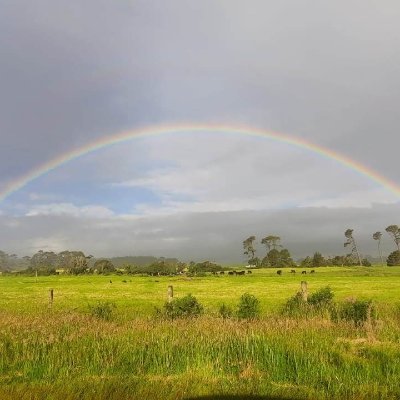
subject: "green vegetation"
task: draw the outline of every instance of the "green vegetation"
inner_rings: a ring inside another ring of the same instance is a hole
[[[241,296],[240,301],[238,307],[237,315],[239,319],[257,319],[260,315],[260,308],[259,301],[255,296],[248,293],[246,293]]]
[[[0,399],[181,399],[210,394],[252,394],[294,399],[397,399],[400,395],[400,308],[400,268],[371,267],[335,268],[320,267],[312,274],[291,273],[286,268],[280,277],[273,268],[255,269],[251,275],[208,275],[204,277],[167,276],[67,275],[30,277],[0,275]],[[160,318],[154,315],[154,307],[162,307],[166,300],[168,284],[174,287],[173,309],[200,310],[196,318]],[[300,280],[307,280],[309,292],[307,303],[298,295],[297,301],[316,312],[281,315],[281,310],[291,297],[300,290]],[[234,310],[252,308],[259,318],[242,318]],[[54,302],[49,304],[49,291],[54,288]],[[323,309],[336,310],[328,313],[318,311]]]
[[[376,317],[376,311],[374,306],[371,301],[363,300],[365,301],[350,299],[341,306],[339,310],[339,315],[342,319],[353,322],[356,326],[360,326],[369,320],[371,322],[375,321]]]
[[[115,303],[110,302],[106,301],[107,302],[99,302],[95,305],[93,305],[89,306],[90,312],[93,317],[100,318],[109,321],[112,319],[112,314],[114,309],[116,308]]]
[[[164,313],[166,317],[171,319],[182,318],[191,318],[200,316],[203,312],[203,307],[191,293],[181,298],[178,298],[164,304]]]
[[[400,251],[398,250],[397,250],[393,252],[388,256],[387,263],[388,266],[396,266],[400,265]]]

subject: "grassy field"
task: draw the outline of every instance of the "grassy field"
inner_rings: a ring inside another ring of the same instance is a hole
[[[281,277],[273,270],[257,270],[246,276],[211,276],[190,279],[183,277],[84,276],[29,277],[19,276],[0,276],[0,399],[181,399],[220,394],[261,395],[265,398],[294,399],[400,399],[400,268],[376,267],[372,268],[318,268],[315,274],[290,274],[286,269]],[[302,280],[307,280],[310,293],[329,285],[334,292],[337,303],[352,297],[373,300],[377,311],[377,322],[357,327],[349,322],[335,322],[324,316],[289,318],[281,315],[280,311],[286,300],[298,291]],[[173,285],[176,298],[191,293],[204,305],[205,315],[197,319],[168,321],[155,316],[154,308],[164,306],[168,285]],[[217,314],[222,302],[234,307],[246,291],[260,298],[262,316],[257,321],[224,320]],[[90,316],[90,306],[100,301],[112,301],[116,306],[111,322]],[[49,308],[48,289],[54,289],[54,305]]]

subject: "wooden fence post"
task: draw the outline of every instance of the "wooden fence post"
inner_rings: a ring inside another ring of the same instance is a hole
[[[54,295],[54,291],[55,290],[51,289],[49,291],[49,306],[51,307],[53,305]]]
[[[301,281],[301,294],[303,301],[307,302],[308,297],[308,293],[307,282],[305,281]]]
[[[174,286],[170,285],[168,287],[168,302],[171,302],[173,299],[173,287]]]

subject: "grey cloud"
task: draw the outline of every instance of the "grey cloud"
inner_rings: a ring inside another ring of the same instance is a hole
[[[0,239],[4,250],[21,254],[32,253],[42,248],[58,251],[65,249],[80,249],[99,257],[125,254],[140,255],[176,256],[186,260],[195,259],[211,259],[221,262],[243,262],[242,241],[250,235],[255,234],[258,239],[268,234],[281,235],[284,246],[288,248],[296,258],[308,255],[315,251],[320,251],[326,255],[344,254],[343,242],[344,232],[347,228],[353,228],[363,254],[376,254],[376,244],[372,239],[372,233],[378,230],[383,232],[387,225],[398,222],[393,219],[400,212],[399,205],[380,206],[369,209],[298,209],[275,211],[253,211],[181,214],[168,216],[124,218],[81,218],[62,216],[39,216],[12,218],[0,215]],[[385,253],[393,250],[393,244],[385,233],[383,246]],[[262,254],[263,248],[258,244],[258,251]]]
[[[0,47],[2,58],[1,132],[5,132],[0,161],[12,151],[15,156],[3,167],[11,175],[23,172],[24,168],[103,134],[140,124],[187,119],[241,121],[302,135],[346,152],[374,165],[395,179],[399,178],[395,168],[393,143],[396,139],[397,113],[393,106],[399,103],[397,87],[399,80],[395,67],[399,62],[398,44],[399,36],[398,20],[400,9],[397,2],[387,1],[384,7],[371,2],[341,1],[324,5],[309,1],[294,2],[236,1],[189,3],[173,2],[132,2],[116,3],[92,1],[82,3],[39,1],[35,3],[18,0],[2,4],[1,21],[4,34]]]
[[[0,23],[2,30],[0,45],[0,186],[47,160],[112,132],[158,122],[169,123],[182,120],[238,122],[290,133],[334,149],[373,167],[395,181],[399,181],[398,152],[400,141],[398,133],[399,75],[400,6],[397,1],[376,2],[355,0],[330,2],[300,1],[204,1],[200,2],[160,1],[110,2],[101,0],[80,2],[12,0],[0,4]],[[335,165],[336,171],[316,165],[309,154],[293,156],[290,151],[262,154],[257,141],[247,145],[233,141],[227,146],[215,138],[209,145],[218,151],[206,158],[208,171],[221,179],[209,183],[207,195],[197,200],[210,207],[227,203],[236,194],[242,201],[245,197],[262,198],[262,185],[270,185],[276,205],[293,193],[298,205],[343,205],[341,210],[293,210],[301,226],[317,229],[326,220],[331,232],[342,232],[346,221],[365,230],[391,222],[397,206],[346,211],[346,205],[360,203],[364,193],[367,203],[388,201],[385,195]],[[48,176],[49,182],[90,181],[104,184],[155,177],[156,166],[137,167],[148,161],[144,155],[155,161],[170,163],[186,147],[193,152],[194,164],[179,164],[169,191],[178,185],[206,184],[182,174],[185,168],[194,174],[202,169],[201,158],[208,151],[194,139],[176,145],[176,151],[167,148],[164,141],[113,149],[82,159]],[[159,251],[172,252],[172,243],[181,243],[182,254],[195,257],[205,249],[197,243],[208,243],[211,257],[238,260],[241,252],[229,244],[241,240],[246,227],[258,226],[259,217],[275,231],[280,224],[272,215],[285,220],[283,211],[269,214],[265,211],[253,214],[233,213],[176,215],[162,218],[163,235],[146,232],[158,240]],[[123,225],[121,232],[99,228],[99,221],[77,220],[70,217],[40,216],[16,219],[2,215],[3,224],[17,224],[20,228],[4,225],[3,244],[21,252],[55,240],[54,246],[82,244],[101,253],[130,251],[132,226]],[[212,222],[224,217],[220,224],[238,235],[228,239],[217,229],[208,235]],[[330,252],[331,236],[324,237],[323,231],[315,243]],[[266,167],[267,183],[261,173],[246,182],[246,175]],[[136,244],[147,252],[151,243],[136,237]],[[307,245],[293,241],[300,256]],[[225,170],[242,179],[226,181]],[[99,245],[99,231],[111,241]],[[171,232],[167,222],[181,230]],[[157,182],[154,190],[167,191]],[[350,201],[339,197],[350,192]],[[339,215],[346,215],[339,228]],[[244,160],[253,167],[239,165]],[[32,243],[35,231],[39,239]],[[292,211],[284,210],[288,219]],[[170,157],[162,157],[167,149]],[[170,171],[164,170],[165,180]],[[113,224],[111,219],[103,224]]]

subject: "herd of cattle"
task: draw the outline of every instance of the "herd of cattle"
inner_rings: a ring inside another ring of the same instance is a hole
[[[250,270],[246,270],[248,271],[228,271],[227,274],[230,275],[239,275],[252,274],[252,271]],[[218,272],[212,272],[213,275],[224,275],[225,273],[225,271],[222,271]],[[277,270],[277,274],[280,275],[282,275],[283,270]],[[296,272],[296,270],[292,269],[290,272],[290,273],[295,274]],[[308,271],[304,270],[300,273],[303,274],[307,274],[307,272]],[[311,270],[312,271],[308,272],[312,274],[315,273],[315,270]]]
[[[230,275],[245,275],[246,273],[247,272],[247,274],[252,274],[252,271],[248,270],[248,271],[228,271],[227,274]],[[212,272],[213,275],[219,275],[217,274],[224,275],[225,273],[225,271],[222,271],[218,272]]]

